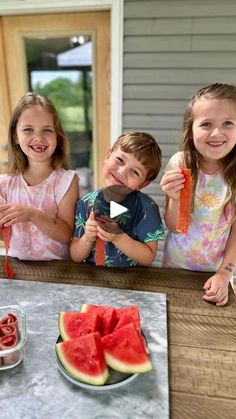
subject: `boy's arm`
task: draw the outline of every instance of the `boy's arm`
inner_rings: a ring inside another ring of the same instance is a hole
[[[84,205],[82,201],[78,201],[76,208],[76,215],[79,219],[78,224],[75,229],[74,236],[71,242],[70,249],[70,254],[72,259],[77,262],[81,262],[86,260],[88,258],[95,243],[97,235],[97,223],[94,217],[94,212],[92,211],[89,216],[89,217],[85,223],[86,212]]]
[[[151,264],[155,258],[157,250],[158,242],[154,241],[146,243],[140,242],[131,238],[128,234],[124,233],[120,234],[117,234],[115,238],[112,242],[118,249],[128,257],[136,261],[139,265],[147,266]]]

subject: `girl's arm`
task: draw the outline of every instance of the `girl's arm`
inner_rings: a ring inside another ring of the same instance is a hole
[[[204,285],[204,289],[207,293],[203,296],[203,300],[215,302],[217,306],[222,306],[226,304],[228,300],[228,286],[231,279],[236,268],[236,220],[232,225],[229,237],[226,246],[223,260],[217,271]]]
[[[180,201],[179,199],[175,200],[174,200],[171,198],[166,197],[166,202],[164,211],[163,216],[167,229],[174,233],[177,233],[176,226],[177,226],[179,209]]]
[[[82,262],[86,260],[89,256],[91,252],[92,248],[95,244],[95,241],[88,241],[85,234],[82,237],[78,238],[73,238],[71,242],[70,249],[70,254],[72,259],[76,262]]]
[[[236,268],[236,220],[232,225],[230,233],[227,242],[224,254],[224,257],[222,262],[217,271],[222,277],[227,277],[229,281],[230,280]]]
[[[56,241],[63,243],[68,242],[71,238],[74,222],[74,217],[75,205],[79,195],[79,186],[77,177],[75,176],[72,181],[70,187],[60,203],[58,209],[57,217],[53,218],[44,212],[35,208],[12,204],[4,204],[0,206],[0,225],[8,226],[23,222],[32,222],[47,236]]]
[[[177,233],[176,228],[178,220],[178,216],[180,201],[180,191],[184,186],[185,177],[180,169],[175,170],[171,170],[166,172],[163,176],[160,183],[163,191],[166,195],[166,204],[164,214],[164,219],[167,227],[171,232]]]
[[[79,196],[79,190],[78,179],[75,175],[67,192],[61,201],[58,207],[57,217],[53,219],[43,212],[41,211],[34,211],[31,217],[31,221],[46,235],[52,239],[64,243],[70,241],[74,225],[74,221],[75,205],[77,200]]]

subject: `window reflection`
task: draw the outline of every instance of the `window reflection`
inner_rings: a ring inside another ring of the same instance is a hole
[[[87,193],[93,189],[93,155],[92,134],[93,130],[92,123],[92,84],[93,80],[92,65],[92,43],[90,37],[81,35],[59,38],[26,38],[25,41],[27,64],[29,89],[41,95],[49,97],[55,105],[58,111],[65,131],[69,139],[71,148],[71,161],[73,169],[78,169],[80,177],[81,193]]]

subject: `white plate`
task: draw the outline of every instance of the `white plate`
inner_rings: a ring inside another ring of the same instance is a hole
[[[60,362],[58,358],[57,357],[57,361],[58,367],[60,371],[67,380],[79,387],[81,387],[85,389],[93,390],[104,391],[112,389],[115,389],[126,385],[135,379],[139,374],[125,374],[117,372],[111,369],[109,370],[109,374],[110,374],[107,382],[103,385],[93,385],[85,383],[74,378],[66,371]]]
[[[79,387],[80,387],[91,390],[106,391],[106,390],[115,389],[126,385],[132,381],[139,375],[138,373],[134,374],[127,374],[119,372],[109,368],[109,377],[107,381],[104,385],[93,385],[85,383],[74,378],[67,372],[61,363],[58,357],[56,355],[58,367],[63,376],[69,381]],[[59,336],[57,343],[61,341],[61,337]]]

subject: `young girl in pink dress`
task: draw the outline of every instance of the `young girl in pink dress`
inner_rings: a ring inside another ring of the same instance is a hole
[[[0,226],[11,227],[11,233],[10,246],[8,255],[26,260],[44,260],[63,259],[69,257],[69,245],[73,229],[75,204],[79,194],[78,178],[75,172],[68,169],[69,146],[57,112],[52,102],[47,98],[31,93],[27,93],[20,99],[13,113],[9,126],[8,149],[8,174],[0,174]]]
[[[172,157],[167,165],[166,171],[161,181],[162,188],[166,195],[165,221],[169,231],[165,243],[163,265],[167,267],[176,267],[191,270],[212,272],[204,287],[205,292],[203,299],[214,303],[221,307],[228,302],[228,285],[236,268],[236,86],[216,83],[202,88],[191,98],[185,114],[183,126],[183,138],[181,150]],[[187,234],[180,234],[176,230],[180,200],[180,191],[184,186],[184,176],[181,169],[185,167],[190,168],[193,180],[192,210],[190,216],[190,226]]]

